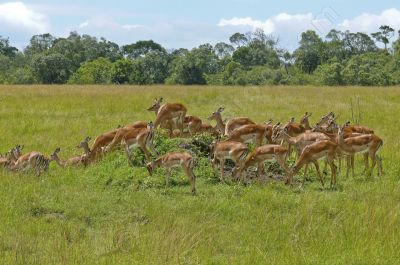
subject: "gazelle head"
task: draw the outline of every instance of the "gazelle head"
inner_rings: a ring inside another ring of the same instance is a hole
[[[305,112],[304,116],[301,118],[300,123],[303,124],[310,122],[308,120],[310,116],[311,118],[312,113]]]
[[[208,120],[222,120],[222,118],[221,114],[224,110],[224,107],[220,107],[208,117]]]
[[[86,155],[90,155],[89,141],[91,140],[91,137],[87,136],[86,138],[77,145],[77,148],[83,148],[84,150]]]
[[[278,142],[276,141],[282,140],[286,137],[288,136],[288,129],[289,131],[288,127],[284,126],[286,127],[276,130],[275,134],[273,134],[272,138],[273,142]]]
[[[150,111],[158,111],[161,106],[161,104],[163,100],[162,96],[161,98],[158,99],[156,98],[153,103],[147,110]]]
[[[343,136],[344,132],[344,128],[348,126],[349,126],[350,122],[349,120],[348,123],[347,121],[344,125],[340,126],[339,126],[338,130],[338,134],[339,136]]]
[[[154,172],[155,165],[153,161],[149,162],[146,164],[146,167],[148,171],[150,176],[154,175],[153,174],[153,170]]]
[[[154,127],[154,125],[152,121],[151,121],[147,123],[147,128],[151,131],[153,131]]]
[[[267,125],[271,125],[273,121],[274,120],[270,119],[264,123]]]
[[[18,158],[22,155],[22,151],[24,147],[22,144],[22,146],[20,145],[16,145],[15,147],[10,150],[7,154],[9,160],[15,161],[19,159]]]
[[[322,117],[320,121],[315,125],[320,126],[321,126],[327,123],[331,118],[335,117],[335,114],[333,112],[329,112],[329,113],[323,116]]]
[[[58,159],[58,154],[61,150],[60,146],[59,148],[58,146],[53,153],[52,153],[50,157],[51,157],[52,160],[54,160]]]

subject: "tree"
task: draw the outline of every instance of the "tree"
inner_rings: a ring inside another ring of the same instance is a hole
[[[83,63],[79,69],[70,77],[69,83],[78,84],[104,84],[111,83],[112,73],[112,63],[108,59],[100,57],[95,60],[88,62]]]
[[[31,55],[42,53],[49,50],[52,46],[55,40],[55,37],[48,33],[44,34],[38,35],[34,35],[30,40],[30,44],[26,47],[25,52],[27,54],[33,56]]]
[[[113,64],[112,71],[112,81],[113,83],[122,84],[129,83],[130,79],[130,75],[132,74],[134,68],[133,64],[134,64],[132,60],[130,59],[123,58],[118,60]]]
[[[343,85],[344,84],[341,72],[343,68],[341,63],[337,60],[333,60],[331,61],[326,63],[318,66],[318,67],[314,73],[320,83],[324,85],[335,86]]]
[[[153,41],[153,40],[150,40],[146,41],[138,41],[135,43],[123,46],[122,49],[123,55],[129,58],[136,58],[141,57],[152,51],[155,51],[166,52],[164,48],[159,44]]]
[[[321,38],[317,35],[315,31],[306,31],[301,34],[300,47],[294,52],[294,56],[296,59],[296,65],[304,72],[310,74],[321,64],[323,57],[324,44]]]
[[[65,83],[68,79],[71,73],[71,61],[61,54],[52,54],[48,55],[38,54],[33,58],[31,65],[32,71],[40,82],[46,84],[60,84]]]
[[[3,55],[9,57],[14,57],[18,51],[18,49],[12,46],[10,46],[8,38],[3,38],[1,35],[0,37],[0,55]]]
[[[214,49],[215,54],[220,58],[222,58],[226,57],[231,56],[234,51],[235,50],[233,46],[223,42],[218,42],[220,43],[215,44]]]
[[[380,31],[375,33],[373,33],[370,35],[378,41],[378,42],[382,42],[384,44],[385,48],[386,51],[387,49],[387,45],[389,42],[390,38],[392,38],[394,34],[394,29],[387,25],[383,25],[379,27]]]
[[[168,74],[168,56],[163,52],[157,50],[149,52],[143,57],[134,60],[133,66],[133,70],[130,76],[130,82],[136,84],[160,84],[164,83],[164,81]]]
[[[248,41],[245,35],[241,33],[236,33],[232,35],[229,39],[232,44],[238,47],[239,47],[246,44],[247,40]]]

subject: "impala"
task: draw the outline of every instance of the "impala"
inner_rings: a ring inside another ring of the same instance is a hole
[[[267,139],[270,144],[274,141],[272,139],[273,127],[272,125],[264,124],[248,124],[234,130],[231,133],[227,140],[232,141],[247,143],[249,143],[254,142],[256,146],[261,146],[264,139]]]
[[[114,149],[117,145],[121,144],[122,140],[127,137],[130,138],[134,136],[135,137],[142,131],[147,129],[149,123],[146,123],[141,121],[135,123],[131,125],[126,126],[117,130],[112,140],[107,143],[108,144],[102,147],[102,151],[105,153],[110,151]],[[92,151],[93,153],[93,149],[92,147]]]
[[[15,163],[12,163],[9,168],[13,171],[30,169],[34,170],[37,176],[40,176],[41,173],[48,170],[48,167],[52,159],[48,158],[39,152],[33,151],[28,153],[27,153],[20,156]]]
[[[301,118],[300,123],[306,130],[310,130],[313,128],[310,126],[309,119],[311,117],[312,113],[310,113],[306,112],[302,118]]]
[[[259,176],[263,173],[264,169],[264,162],[268,161],[270,162],[277,161],[279,165],[283,168],[287,176],[289,175],[290,171],[285,161],[286,154],[288,149],[280,145],[268,144],[255,148],[250,154],[247,158],[245,162],[240,170],[240,174],[247,169],[252,166],[257,165],[257,176]]]
[[[219,140],[215,140],[211,146],[210,154],[212,155],[212,163],[216,171],[217,169],[217,163],[220,162],[220,180],[223,181],[224,179],[224,167],[226,159],[230,159],[235,163],[235,167],[232,174],[233,177],[236,178],[240,168],[241,168],[249,151],[248,146],[244,143],[233,141],[227,141],[219,142]]]
[[[154,132],[153,130],[154,126],[152,122],[149,122],[146,129],[138,129],[134,131],[130,131],[129,133],[124,135],[121,141],[121,144],[124,148],[128,158],[130,165],[133,165],[132,154],[131,149],[137,145],[144,153],[147,161],[150,161],[150,153],[147,147],[154,153],[156,153],[153,142],[154,138]]]
[[[154,123],[155,130],[159,126],[169,129],[170,133],[170,136],[174,136],[173,135],[174,124],[180,131],[181,135],[183,135],[183,125],[184,119],[186,115],[187,109],[183,104],[179,103],[166,103],[161,105],[163,98],[155,100],[152,106],[151,106],[146,110],[150,111],[154,111],[156,114],[156,119]]]
[[[82,165],[86,166],[88,162],[88,155],[86,154],[81,155],[72,157],[66,160],[62,160],[58,157],[58,153],[62,150],[61,149],[60,147],[57,147],[53,153],[51,155],[51,159],[55,161],[59,166],[65,168],[71,166],[78,166]],[[81,142],[81,144],[77,147],[83,147]]]
[[[193,169],[195,165],[195,160],[192,155],[186,152],[172,152],[164,155],[158,158],[151,162],[147,163],[147,170],[152,177],[153,172],[157,167],[161,167],[165,168],[167,173],[166,176],[166,187],[169,183],[169,179],[171,175],[171,169],[174,167],[181,167],[187,176],[191,185],[191,192],[194,193],[196,192],[195,182],[196,178],[193,172]]]
[[[371,176],[377,161],[378,163],[378,175],[382,174],[382,166],[381,159],[377,153],[383,145],[383,140],[374,134],[365,134],[353,137],[350,137],[345,139],[344,136],[346,130],[347,124],[346,124],[339,128],[337,137],[337,141],[340,147],[341,151],[350,157],[347,160],[347,171],[346,175],[348,178],[349,170],[350,165],[352,169],[352,175],[354,178],[354,155],[358,153],[366,153],[370,157],[372,161],[372,165],[370,170],[368,174]],[[365,159],[365,171],[368,171],[368,164]]]
[[[298,155],[300,155],[305,146],[306,146],[317,141],[326,140],[331,140],[331,138],[325,134],[324,133],[307,131],[297,136],[293,137],[291,137],[288,133],[288,129],[286,126],[285,128],[277,132],[272,140],[275,142],[280,141],[284,141],[291,145],[295,146]]]
[[[225,123],[223,122],[221,113],[223,112],[224,108],[222,107],[220,107],[208,117],[208,120],[215,120],[217,124],[216,125],[215,129],[220,132],[221,135],[225,133]]]
[[[300,156],[297,160],[293,168],[291,173],[288,178],[288,182],[292,183],[293,178],[300,170],[303,166],[312,163],[314,164],[317,172],[318,178],[320,179],[322,186],[324,186],[324,182],[321,175],[319,168],[318,160],[322,159],[326,159],[327,163],[330,165],[331,171],[331,187],[336,184],[336,167],[334,161],[335,156],[338,145],[330,140],[324,140],[322,141],[315,142],[305,147],[302,152]],[[306,176],[304,176],[301,187],[303,186],[306,178]]]

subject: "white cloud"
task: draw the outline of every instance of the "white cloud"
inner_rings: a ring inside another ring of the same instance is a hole
[[[100,30],[104,31],[108,30],[119,31],[131,31],[137,29],[144,28],[144,26],[143,25],[135,24],[121,24],[116,22],[111,18],[104,16],[99,16],[92,18],[81,23],[79,26],[80,29],[93,30]]]
[[[230,19],[221,19],[218,24],[219,27],[223,27],[232,32],[243,30],[253,30],[257,28],[262,28],[268,34],[274,34],[279,37],[283,46],[289,49],[295,48],[300,38],[301,33],[307,30],[314,30],[323,37],[333,28],[341,30],[349,30],[355,32],[361,32],[370,33],[378,31],[380,25],[388,25],[396,29],[400,29],[400,10],[394,8],[385,10],[378,14],[364,13],[351,19],[342,19],[334,9],[328,8],[319,14],[315,15],[311,13],[299,14],[293,14],[281,13],[275,16],[270,17],[265,20],[257,20],[250,17],[234,17]]]
[[[393,8],[384,10],[384,11],[377,15],[369,13],[364,13],[352,19],[346,19],[338,25],[340,28],[352,31],[357,31],[370,33],[378,30],[379,26],[384,25],[388,25],[396,29],[400,29],[400,10]]]
[[[8,2],[0,4],[0,21],[3,30],[9,29],[27,32],[38,34],[48,32],[49,28],[46,17],[42,14],[35,11],[27,6],[21,2]]]

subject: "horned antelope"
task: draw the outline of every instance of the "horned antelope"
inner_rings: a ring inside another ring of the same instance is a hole
[[[267,144],[254,149],[247,158],[245,162],[239,170],[240,174],[247,169],[252,166],[257,165],[257,176],[259,176],[263,173],[264,169],[264,162],[268,162],[277,161],[279,165],[283,168],[287,176],[289,175],[290,171],[285,161],[286,154],[288,149],[279,145],[271,144]]]
[[[128,158],[129,163],[133,166],[132,153],[131,149],[137,145],[144,153],[147,161],[150,161],[150,153],[148,148],[154,153],[156,153],[153,142],[154,138],[154,129],[153,131],[154,126],[152,122],[149,122],[146,129],[138,129],[134,131],[130,131],[130,132],[124,135],[121,141],[121,144],[124,148]]]
[[[212,163],[216,171],[217,169],[217,163],[220,162],[220,180],[223,181],[224,179],[224,167],[226,159],[231,159],[235,163],[235,167],[232,174],[233,177],[236,178],[238,177],[239,170],[242,166],[249,151],[248,146],[244,143],[233,141],[225,141],[221,142],[217,140],[212,143],[210,150],[210,154],[212,155]]]
[[[170,136],[173,136],[173,131],[175,124],[180,131],[181,135],[183,135],[183,125],[187,110],[183,104],[179,103],[166,103],[161,105],[163,98],[155,100],[152,106],[151,106],[146,110],[150,111],[154,111],[156,114],[156,119],[154,123],[155,130],[158,126],[165,127],[170,130]]]
[[[146,164],[147,168],[150,175],[152,176],[154,170],[158,167],[162,167],[166,169],[166,187],[169,183],[169,179],[171,175],[171,169],[174,167],[181,167],[187,176],[191,185],[191,192],[194,193],[196,192],[195,182],[196,178],[193,172],[193,169],[195,165],[195,160],[192,155],[186,152],[172,152],[164,155]]]
[[[354,179],[354,155],[358,153],[366,153],[370,157],[372,161],[372,165],[368,173],[370,177],[377,162],[378,162],[378,177],[382,172],[382,163],[380,158],[377,153],[383,144],[382,139],[374,134],[365,134],[353,137],[350,137],[345,139],[344,136],[346,130],[347,124],[340,127],[337,136],[337,141],[342,152],[350,157],[347,160],[347,170],[346,175],[348,178],[349,170],[350,166],[352,170],[352,175]],[[368,172],[368,163],[366,159],[364,159],[365,163],[365,171]]]
[[[102,151],[105,153],[110,151],[114,149],[117,145],[121,144],[121,142],[124,138],[128,137],[128,138],[138,134],[142,131],[147,129],[147,128],[149,124],[141,121],[139,122],[135,122],[134,124],[126,126],[117,130],[114,135],[112,139],[107,144],[102,147]],[[104,145],[105,141],[103,141]],[[92,151],[93,153],[93,149],[92,147]]]
[[[300,156],[297,160],[293,168],[291,173],[288,178],[288,182],[292,183],[293,178],[300,170],[303,166],[312,163],[314,164],[317,172],[318,178],[320,179],[322,186],[324,186],[324,182],[321,175],[319,168],[318,160],[325,159],[330,166],[331,170],[331,187],[336,184],[336,167],[334,163],[335,156],[338,145],[330,140],[323,140],[321,141],[315,142],[305,147],[302,152]],[[306,177],[304,177],[301,186],[301,188],[304,184]]]

